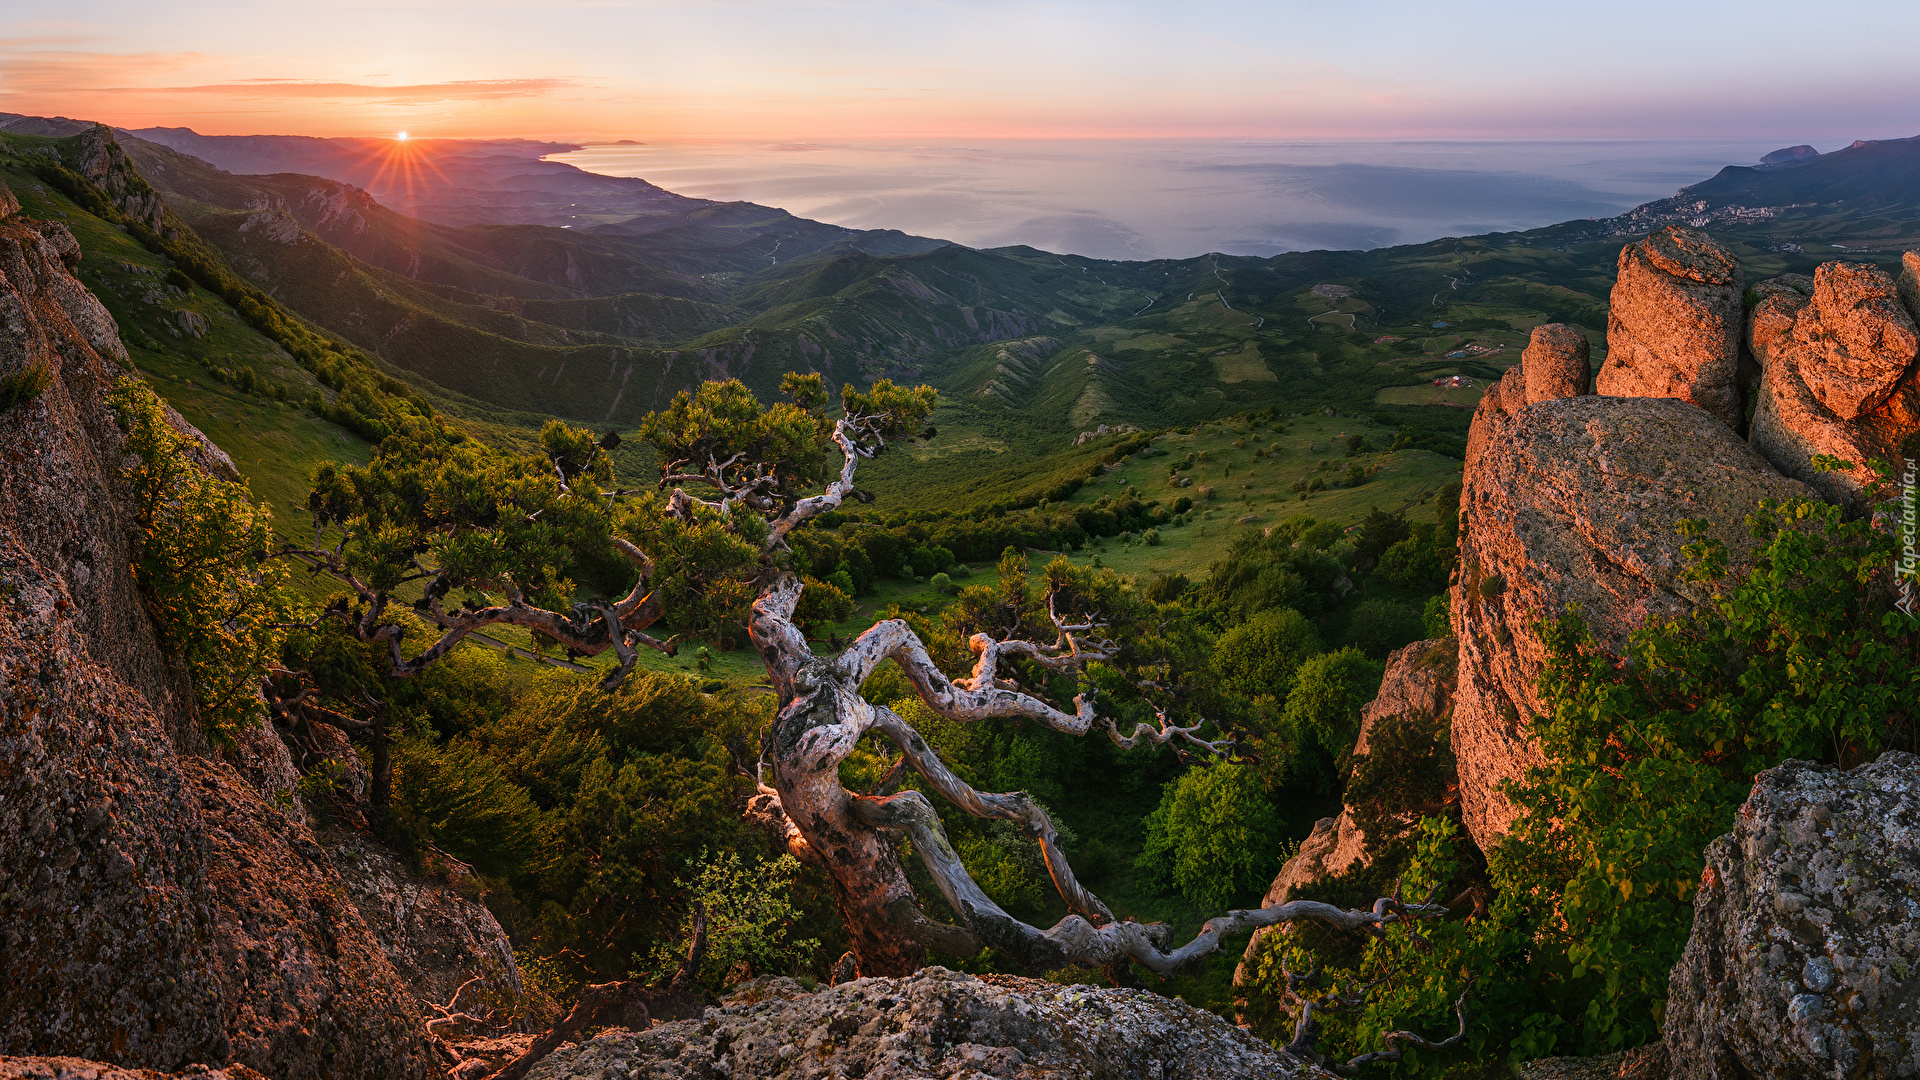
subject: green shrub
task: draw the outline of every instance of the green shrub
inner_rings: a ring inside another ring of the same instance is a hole
[[[1377,695],[1385,665],[1364,656],[1359,650],[1349,647],[1307,659],[1298,668],[1281,717],[1285,730],[1298,748],[1316,746],[1342,762],[1350,752],[1358,733],[1361,708]]]
[[[1259,612],[1246,622],[1234,627],[1220,637],[1213,652],[1213,665],[1223,689],[1249,698],[1270,697],[1283,700],[1292,686],[1297,667],[1322,648],[1320,637],[1312,622],[1295,609],[1284,608]]]
[[[1750,572],[1729,574],[1726,550],[1697,523],[1685,523],[1687,578],[1712,594],[1690,617],[1635,630],[1622,658],[1598,650],[1575,616],[1541,627],[1550,657],[1539,685],[1550,710],[1531,724],[1548,762],[1508,791],[1523,814],[1489,858],[1488,875],[1496,894],[1485,919],[1435,924],[1425,931],[1429,950],[1372,951],[1363,965],[1334,979],[1376,978],[1382,963],[1395,973],[1363,1015],[1329,1021],[1330,1042],[1335,1050],[1373,1048],[1384,1030],[1450,1030],[1451,1001],[1474,975],[1467,1054],[1495,1066],[1557,1054],[1595,1054],[1659,1038],[1670,971],[1688,937],[1707,841],[1729,830],[1757,772],[1788,758],[1849,762],[1871,759],[1885,746],[1913,746],[1920,721],[1920,623],[1891,608],[1876,583],[1896,554],[1894,537],[1821,502],[1762,503],[1750,521],[1758,545]],[[1459,885],[1458,868],[1416,855],[1409,892],[1418,896],[1429,882],[1444,892]],[[1457,1054],[1404,1066],[1406,1075],[1438,1076],[1460,1064]],[[1429,821],[1422,836],[1421,852],[1435,853],[1451,822]]]
[[[160,401],[144,383],[125,378],[116,384],[108,399],[126,436],[125,448],[134,460],[123,472],[136,497],[136,523],[143,537],[134,567],[137,582],[165,646],[184,661],[191,676],[202,722],[215,737],[224,738],[260,716],[258,688],[269,664],[276,660],[291,616],[290,603],[282,588],[286,571],[265,555],[275,547],[270,509],[251,500],[247,485],[217,479],[200,470],[187,456],[186,440],[166,422]]]
[[[1425,637],[1426,625],[1421,612],[1407,605],[1386,600],[1374,599],[1362,602],[1349,617],[1346,641],[1373,659],[1384,659],[1394,650]]]
[[[710,994],[760,974],[795,972],[820,945],[811,939],[789,939],[800,914],[789,899],[801,868],[791,854],[758,864],[744,862],[735,851],[703,852],[690,865],[691,874],[674,882],[688,892],[690,901],[704,908],[707,918],[706,953],[695,977]],[[679,939],[663,939],[647,957],[634,956],[635,963],[658,980],[675,972],[685,958],[692,920],[691,913]]]
[[[1150,881],[1173,886],[1194,905],[1214,911],[1264,886],[1278,869],[1283,825],[1254,768],[1244,761],[1220,761],[1188,770],[1165,788],[1161,803],[1146,820],[1146,843],[1134,866]]]
[[[1450,593],[1443,592],[1427,599],[1422,615],[1426,638],[1431,640],[1449,637],[1452,633],[1450,618]]]

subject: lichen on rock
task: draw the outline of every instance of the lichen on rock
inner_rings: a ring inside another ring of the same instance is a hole
[[[553,1053],[531,1071],[530,1080],[561,1080],[575,1076],[622,1076],[634,1080],[737,1080],[778,1076],[806,1080],[859,1076],[869,1080],[894,1080],[1071,1077],[1075,1080],[1282,1080],[1332,1075],[1285,1055],[1209,1012],[1143,990],[1061,985],[1007,975],[973,977],[932,966],[905,978],[862,978],[809,994],[790,980],[761,980],[696,1019],[654,1025],[642,1033],[617,1029]]]
[[[1911,1076],[1920,1073],[1920,757],[1893,751],[1852,770],[1791,760],[1760,774],[1730,833],[1709,844],[1689,942],[1672,974],[1665,1029],[1674,1080]]]

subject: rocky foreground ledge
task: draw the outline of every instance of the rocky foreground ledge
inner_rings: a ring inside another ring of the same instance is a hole
[[[202,1065],[188,1066],[184,1072],[164,1072],[146,1069],[128,1068],[72,1057],[18,1057],[0,1056],[0,1080],[268,1080],[260,1074],[240,1064],[218,1068]]]
[[[1057,985],[1038,980],[998,975],[975,977],[932,966],[906,978],[867,978],[810,993],[789,978],[756,980],[699,1019],[656,1024],[642,1033],[618,1029],[556,1051],[531,1071],[530,1080],[617,1077],[633,1080],[737,1080],[774,1076],[803,1080],[857,1076],[875,1080],[1073,1077],[1079,1080],[1283,1080],[1328,1077],[1332,1075],[1287,1057],[1212,1013],[1142,990]]]

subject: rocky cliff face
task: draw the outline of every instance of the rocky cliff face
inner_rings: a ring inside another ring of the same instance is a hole
[[[38,369],[50,379],[43,391],[0,414],[0,828],[0,1053],[72,1055],[129,1066],[176,1070],[195,1063],[240,1063],[282,1080],[309,1077],[421,1077],[437,1072],[410,995],[352,903],[286,783],[292,772],[284,746],[262,729],[222,755],[210,749],[194,713],[192,691],[155,636],[129,572],[136,540],[121,480],[121,436],[104,398],[126,359],[111,317],[71,274],[56,232],[19,219],[9,196],[0,226],[0,380]]]
[[[1776,472],[1723,422],[1697,407],[1675,399],[1580,396],[1545,401],[1511,414],[1484,406],[1475,421],[1476,439],[1489,447],[1468,463],[1463,483],[1460,569],[1451,593],[1451,620],[1460,645],[1452,744],[1459,764],[1465,824],[1483,850],[1499,840],[1516,814],[1498,786],[1542,762],[1527,733],[1530,720],[1545,710],[1535,687],[1548,655],[1537,626],[1575,608],[1600,645],[1618,652],[1629,631],[1651,620],[1681,616],[1703,597],[1679,578],[1685,564],[1677,522],[1701,517],[1737,557],[1753,544],[1742,523],[1762,499],[1811,495],[1809,488]]]
[[[1904,436],[1920,428],[1920,381],[1914,371],[1920,336],[1908,307],[1920,312],[1920,253],[1907,253],[1900,286],[1875,266],[1837,262],[1822,264],[1811,278],[1797,276],[1761,283],[1765,292],[1749,321],[1749,340],[1764,369],[1751,431],[1752,446],[1777,466],[1856,515],[1867,511],[1864,490],[1873,480],[1867,460],[1896,460]],[[1822,472],[1812,462],[1820,454],[1856,463],[1841,471]]]
[[[1890,752],[1875,763],[1848,771],[1793,760],[1760,774],[1732,832],[1709,845],[1690,942],[1673,972],[1665,1027],[1674,1080],[1781,1080],[1818,1077],[1911,1076],[1920,1071],[1920,757]]]
[[[1679,519],[1704,518],[1738,563],[1752,545],[1743,522],[1762,498],[1822,497],[1863,514],[1870,473],[1863,465],[1833,473],[1815,468],[1815,455],[1893,460],[1903,439],[1920,428],[1920,330],[1920,253],[1909,253],[1899,283],[1870,265],[1837,263],[1755,285],[1751,314],[1742,315],[1741,275],[1733,255],[1704,234],[1675,226],[1623,249],[1611,304],[1608,359],[1594,382],[1600,396],[1582,394],[1575,344],[1561,328],[1542,327],[1517,367],[1484,396],[1471,427],[1463,482],[1461,564],[1450,599],[1460,656],[1453,734],[1467,826],[1482,847],[1499,841],[1515,814],[1498,787],[1540,761],[1526,729],[1542,708],[1535,689],[1546,655],[1535,626],[1575,607],[1601,646],[1618,652],[1633,628],[1690,611],[1703,597],[1683,582]],[[1748,386],[1755,400],[1750,441],[1740,435]],[[1759,372],[1743,380],[1742,357]]]

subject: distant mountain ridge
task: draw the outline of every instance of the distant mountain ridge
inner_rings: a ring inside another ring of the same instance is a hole
[[[558,144],[522,142],[422,150],[421,162],[443,162],[438,187],[464,185],[503,214],[525,205],[595,217],[573,228],[544,224],[449,224],[406,215],[363,187],[304,173],[239,174],[126,133],[119,140],[141,175],[245,277],[318,325],[516,426],[550,415],[620,428],[702,379],[736,377],[769,394],[786,370],[819,370],[833,383],[886,377],[931,382],[943,390],[942,432],[967,434],[942,450],[1003,470],[1102,425],[1170,426],[1260,407],[1366,413],[1461,438],[1474,396],[1514,361],[1530,327],[1552,321],[1580,327],[1603,357],[1606,301],[1621,240],[1673,222],[1711,228],[1756,278],[1812,268],[1804,249],[1845,245],[1854,257],[1890,263],[1904,247],[1920,247],[1920,206],[1902,181],[1920,162],[1920,139],[1864,144],[1821,156],[1783,150],[1794,163],[1724,169],[1715,177],[1616,217],[1384,249],[1116,263],[1020,248],[976,250],[896,232],[849,230],[751,204],[687,199],[638,180],[600,177],[536,158]],[[209,137],[159,128],[148,132],[271,167],[300,159],[369,168],[325,139]],[[0,116],[0,131],[45,139],[88,126],[71,121]],[[605,184],[597,204],[566,206]],[[1457,374],[1466,390],[1433,389]]]

